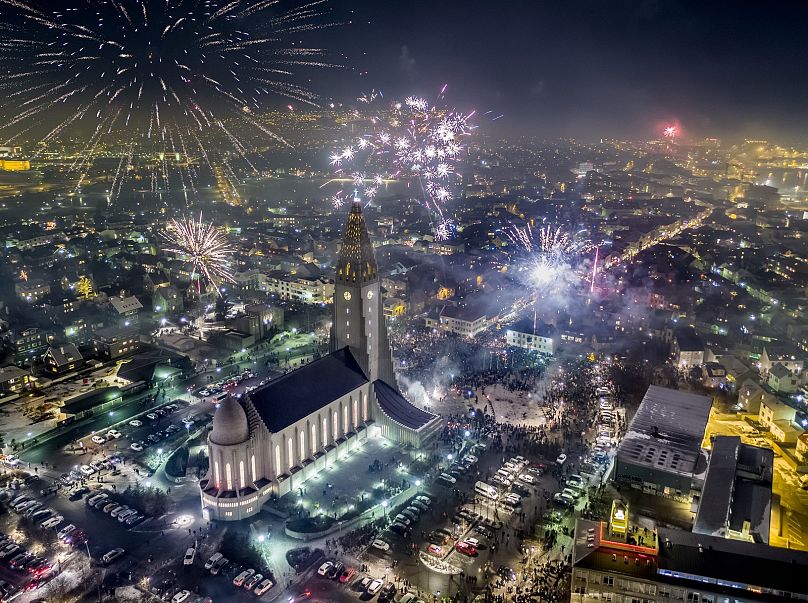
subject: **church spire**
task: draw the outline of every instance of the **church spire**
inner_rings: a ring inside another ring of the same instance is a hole
[[[339,282],[359,285],[370,282],[378,278],[378,267],[362,210],[362,204],[357,191],[355,191],[344,234],[339,257],[337,264],[336,278]]]

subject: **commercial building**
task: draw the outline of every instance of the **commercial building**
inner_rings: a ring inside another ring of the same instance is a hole
[[[713,439],[709,463],[701,495],[693,529],[695,533],[768,544],[769,540],[774,452],[768,448],[762,448],[745,444],[736,436],[718,436]]]
[[[658,495],[689,503],[695,493],[700,491],[707,465],[706,454],[701,447],[712,403],[709,397],[650,385],[618,449],[615,459],[614,480],[618,483],[646,493]]]
[[[803,572],[808,571],[808,553],[673,529],[648,529],[630,523],[623,538],[611,528],[611,522],[600,522],[578,519],[575,528],[570,603],[669,603],[674,600],[689,603],[777,603],[808,599],[808,585]]]

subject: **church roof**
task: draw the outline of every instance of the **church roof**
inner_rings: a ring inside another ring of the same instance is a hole
[[[378,267],[363,215],[361,202],[354,200],[350,211],[343,238],[337,265],[336,276],[338,281],[350,283],[361,284],[374,280],[378,275]]]
[[[381,380],[374,381],[374,388],[379,405],[387,416],[404,427],[417,430],[433,420],[437,416],[415,406],[407,400],[391,386]]]
[[[209,438],[211,443],[226,446],[240,444],[246,442],[249,438],[249,429],[246,414],[241,405],[232,397],[228,396],[220,404],[214,415],[213,422],[213,426]]]
[[[289,373],[258,388],[248,395],[266,427],[271,432],[276,433],[324,407],[335,400],[367,383],[367,378],[349,350],[345,347]]]

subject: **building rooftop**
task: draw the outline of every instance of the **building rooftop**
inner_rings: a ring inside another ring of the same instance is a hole
[[[625,436],[618,449],[617,456],[620,461],[638,465],[643,465],[653,469],[690,476],[695,472],[700,450],[712,403],[709,397],[651,385],[648,389],[638,410],[633,419]]]
[[[745,527],[751,537],[758,541],[767,543],[769,538],[774,452],[770,449],[743,444],[739,436],[719,436],[714,438],[712,450],[693,531],[697,533],[728,538],[728,531],[743,532]]]
[[[374,389],[379,405],[387,416],[404,427],[417,430],[426,425],[437,416],[415,406],[407,400],[391,386],[381,380],[374,381]]]
[[[335,400],[368,383],[368,379],[347,347],[345,347],[293,371],[258,388],[252,392],[248,396],[266,427],[271,432],[276,433],[315,412]]]
[[[808,584],[801,573],[808,568],[808,552],[693,533],[680,529],[658,528],[658,546],[649,547],[632,545],[607,539],[607,523],[578,519],[576,523],[573,553],[573,563],[575,567],[690,587],[695,590],[704,589],[737,597],[745,601],[764,601],[769,602],[793,600],[787,593],[808,594]]]

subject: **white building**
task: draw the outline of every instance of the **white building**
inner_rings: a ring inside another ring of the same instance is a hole
[[[308,479],[347,454],[372,432],[401,444],[418,448],[429,444],[443,429],[440,417],[413,406],[398,392],[384,318],[378,270],[361,209],[361,203],[354,203],[350,212],[337,267],[330,354],[250,392],[242,404],[231,398],[224,400],[216,412],[208,442],[210,469],[199,485],[203,513],[207,519],[236,520],[256,515],[271,495],[281,496],[299,487]]]
[[[532,320],[523,320],[510,327],[506,331],[506,341],[507,345],[551,355],[555,353],[557,346],[558,337],[554,328],[552,325],[540,324],[536,325]]]

